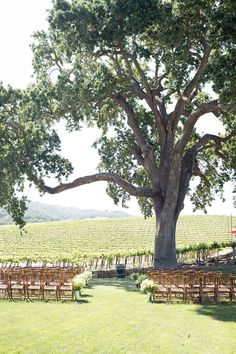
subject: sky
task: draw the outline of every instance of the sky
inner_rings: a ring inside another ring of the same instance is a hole
[[[10,84],[15,87],[24,88],[33,80],[31,63],[32,57],[30,46],[32,39],[31,35],[35,30],[47,29],[47,11],[51,6],[51,0],[0,0],[0,43],[1,47],[0,64],[0,80],[5,84]],[[69,180],[89,174],[95,173],[99,158],[95,149],[91,148],[92,143],[98,136],[98,131],[94,128],[84,129],[80,132],[74,132],[69,134],[66,130],[63,122],[55,126],[62,141],[62,155],[69,158],[75,168],[74,173]],[[48,195],[40,196],[36,189],[32,188],[27,188],[26,192],[30,200],[46,203],[64,206],[73,206],[83,209],[116,210],[122,210],[121,206],[115,206],[111,198],[105,192],[106,186],[106,182],[98,182],[86,186],[82,186],[56,195]],[[230,183],[225,187],[225,195],[227,202],[223,203],[218,200],[208,209],[208,214],[216,214],[235,215],[236,211],[233,207],[232,199],[231,195],[232,191],[232,187]],[[199,131],[207,131],[209,133],[217,133],[222,129],[221,125],[217,122],[215,116],[201,117],[198,123],[198,127]],[[128,209],[124,209],[131,215],[141,215],[137,204],[135,198],[131,198]],[[187,198],[185,205],[184,214],[192,214],[192,205]],[[49,185],[53,186],[56,183],[52,180]]]

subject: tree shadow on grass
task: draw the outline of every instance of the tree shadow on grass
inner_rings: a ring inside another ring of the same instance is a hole
[[[81,298],[93,297],[93,295],[89,294],[81,294],[81,296],[80,294]]]
[[[86,285],[84,289],[86,290],[87,289],[93,289],[94,287],[90,284],[88,285]]]
[[[82,298],[78,300],[75,300],[75,303],[80,304],[86,304],[90,302],[89,300],[83,299]]]
[[[230,265],[226,264],[226,265],[219,264],[219,265],[210,266],[205,269],[208,271],[216,271],[229,274],[229,273],[234,275],[235,277],[236,275],[236,265]]]
[[[236,302],[235,304],[231,303],[222,303],[218,304],[212,304],[200,305],[195,311],[200,315],[210,316],[211,317],[215,319],[220,321],[231,322],[236,322]]]

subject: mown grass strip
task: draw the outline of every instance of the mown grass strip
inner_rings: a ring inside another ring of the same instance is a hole
[[[158,353],[194,354],[198,353],[211,354],[235,354],[236,340],[235,334],[236,330],[236,304],[203,305],[197,304],[153,304],[149,303],[146,295],[140,293],[128,279],[96,279],[91,284],[91,288],[84,290],[84,302],[79,303],[59,303],[53,302],[43,303],[39,302],[27,303],[21,302],[11,303],[4,301],[0,301],[0,350],[1,354],[16,353],[20,354],[27,353],[79,353],[83,354],[88,353],[116,354],[131,353],[147,354]]]

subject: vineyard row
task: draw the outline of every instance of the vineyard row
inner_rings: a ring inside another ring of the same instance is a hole
[[[144,267],[153,265],[153,251],[149,250],[144,250],[135,252],[125,253],[93,254],[93,255],[82,254],[74,256],[61,256],[45,258],[40,256],[36,257],[20,257],[0,258],[0,266],[4,267],[19,266],[36,266],[34,265],[43,266],[78,266],[92,270],[97,270],[114,269],[117,264],[124,264],[126,268]],[[191,262],[197,262],[204,261],[209,258],[215,256],[219,256],[221,250],[227,249],[232,252],[234,261],[236,258],[236,241],[232,242],[224,242],[222,243],[214,242],[210,244],[202,243],[181,248],[177,248],[177,258],[180,263]]]

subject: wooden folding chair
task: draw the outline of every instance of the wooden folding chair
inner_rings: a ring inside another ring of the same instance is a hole
[[[155,302],[159,300],[168,302],[170,297],[170,283],[169,274],[163,273],[159,273],[154,275],[153,278],[155,284],[151,297],[151,299],[154,303]]]
[[[220,301],[226,298],[228,300],[231,302],[233,299],[235,294],[234,293],[234,287],[233,276],[230,274],[223,274],[219,276],[218,281],[216,297],[217,297],[217,301]]]
[[[201,274],[200,274],[197,272],[193,272],[185,274],[185,298],[188,303],[188,301],[195,302],[193,301],[202,302],[202,281]]]
[[[43,300],[50,299],[58,300],[59,298],[59,276],[58,271],[49,271],[48,273],[44,275],[43,281],[42,292],[42,298]]]
[[[218,284],[219,274],[215,272],[206,272],[202,274],[202,301],[207,300],[211,300],[217,302],[218,295],[217,294]]]
[[[26,299],[26,286],[25,277],[22,270],[20,269],[16,270],[12,270],[10,273],[10,295],[12,300],[19,299]]]
[[[9,275],[5,270],[1,269],[0,272],[0,298],[7,299],[11,300],[10,287],[10,282]]]
[[[60,275],[60,283],[58,291],[59,295],[59,300],[62,300],[69,299],[73,301],[75,297],[74,291],[73,289],[72,278],[73,278],[72,274],[69,274],[65,272],[63,274],[63,271]]]
[[[169,301],[172,301],[173,299],[178,300],[186,301],[186,289],[185,276],[182,272],[182,274],[179,272],[175,272],[177,273],[170,274],[169,279],[170,279],[169,292]]]
[[[29,300],[36,299],[34,298],[42,300],[43,298],[43,277],[40,270],[31,270],[33,269],[29,270],[25,273],[25,280],[26,294],[26,298]]]

